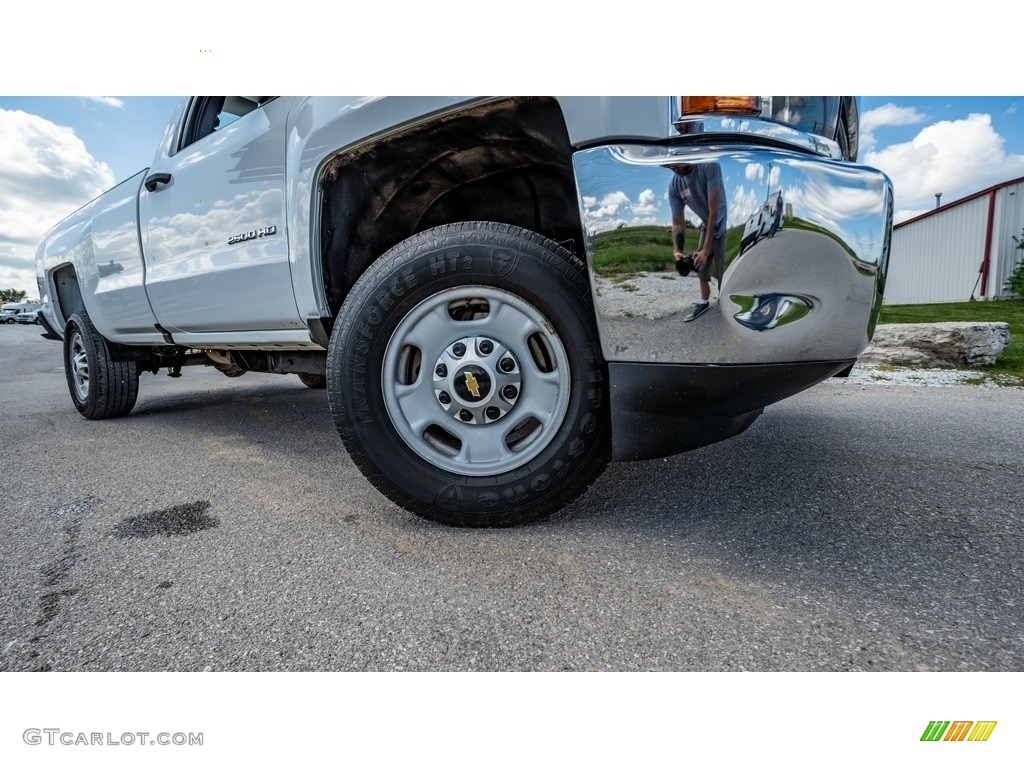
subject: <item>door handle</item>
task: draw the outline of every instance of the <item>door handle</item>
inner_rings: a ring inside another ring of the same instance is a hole
[[[168,185],[172,180],[172,175],[168,173],[153,173],[146,178],[144,184],[147,191],[152,192],[158,191],[158,185]]]

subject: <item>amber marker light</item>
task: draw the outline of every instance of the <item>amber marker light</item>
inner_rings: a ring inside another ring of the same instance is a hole
[[[681,116],[714,113],[750,114],[758,114],[761,110],[761,102],[760,97],[754,96],[681,96]]]

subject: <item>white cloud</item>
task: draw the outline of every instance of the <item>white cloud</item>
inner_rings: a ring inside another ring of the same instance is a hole
[[[874,150],[876,140],[874,134],[875,129],[885,126],[915,125],[927,121],[927,116],[919,112],[914,107],[902,107],[891,102],[866,112],[860,117],[859,153],[863,155]]]
[[[901,210],[926,210],[934,207],[934,195],[941,192],[947,203],[996,183],[1024,175],[1024,155],[1005,153],[1003,138],[993,129],[990,116],[986,114],[971,114],[965,119],[938,122],[922,129],[912,141],[891,145],[880,150],[870,152],[863,158],[865,163],[878,168],[889,175],[893,182],[896,206]]]
[[[122,99],[109,96],[86,96],[85,98],[91,101],[108,106],[120,109],[124,109],[125,105]]]
[[[757,211],[763,201],[762,191],[753,189],[747,189],[742,185],[737,185],[728,198],[728,219],[731,224],[735,222],[745,222],[753,212]]]
[[[588,218],[597,219],[607,218],[612,216],[616,216],[620,207],[617,203],[609,206],[602,206],[593,210],[587,210],[587,214]]]
[[[662,205],[653,189],[645,189],[639,193],[634,201],[624,191],[618,190],[606,194],[599,200],[594,196],[583,196],[585,226],[590,233],[607,231],[622,226],[642,226],[659,224],[657,214]],[[632,218],[624,218],[630,214]]]
[[[628,204],[630,201],[628,195],[621,191],[615,191],[604,196],[601,201],[601,206],[607,206]]]
[[[632,212],[637,216],[646,217],[656,213],[658,209],[658,203],[654,191],[650,189],[646,189],[639,194],[637,203],[630,206]]]
[[[588,222],[617,216],[621,207],[630,203],[628,195],[621,191],[615,191],[604,196],[598,205],[596,197],[588,196],[584,198],[585,215]],[[607,225],[608,221],[604,221],[603,226]]]
[[[28,290],[31,297],[37,295],[34,265],[35,248],[47,229],[88,201],[112,186],[115,180],[110,167],[95,159],[71,128],[57,125],[36,115],[24,112],[0,109],[0,282],[0,286]]]
[[[931,209],[899,209],[894,211],[894,223],[899,223],[910,219],[928,212]]]
[[[757,181],[765,179],[765,166],[760,163],[755,162],[753,163],[747,163],[744,167],[744,172],[745,178],[749,181]],[[778,165],[772,162],[768,162],[769,167],[768,172],[769,176],[767,186],[770,188],[778,185],[780,177],[780,169]]]

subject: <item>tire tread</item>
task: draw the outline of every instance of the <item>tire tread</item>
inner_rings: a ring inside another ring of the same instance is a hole
[[[137,400],[139,383],[137,363],[112,360],[105,340],[95,327],[85,311],[74,314],[69,320],[65,334],[64,357],[66,375],[73,403],[81,414],[90,420],[100,420],[124,416],[131,412]],[[69,353],[72,326],[77,327],[82,337],[89,363],[90,382],[88,395],[84,403],[79,401],[73,382]]]

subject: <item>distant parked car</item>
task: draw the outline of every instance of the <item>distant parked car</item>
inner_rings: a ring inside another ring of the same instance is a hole
[[[41,309],[42,305],[38,302],[9,302],[0,307],[0,323],[12,324],[17,322],[16,318],[18,314],[35,311]]]
[[[39,310],[33,310],[31,311],[18,313],[14,317],[14,321],[20,324],[33,324],[31,323],[39,324]]]

